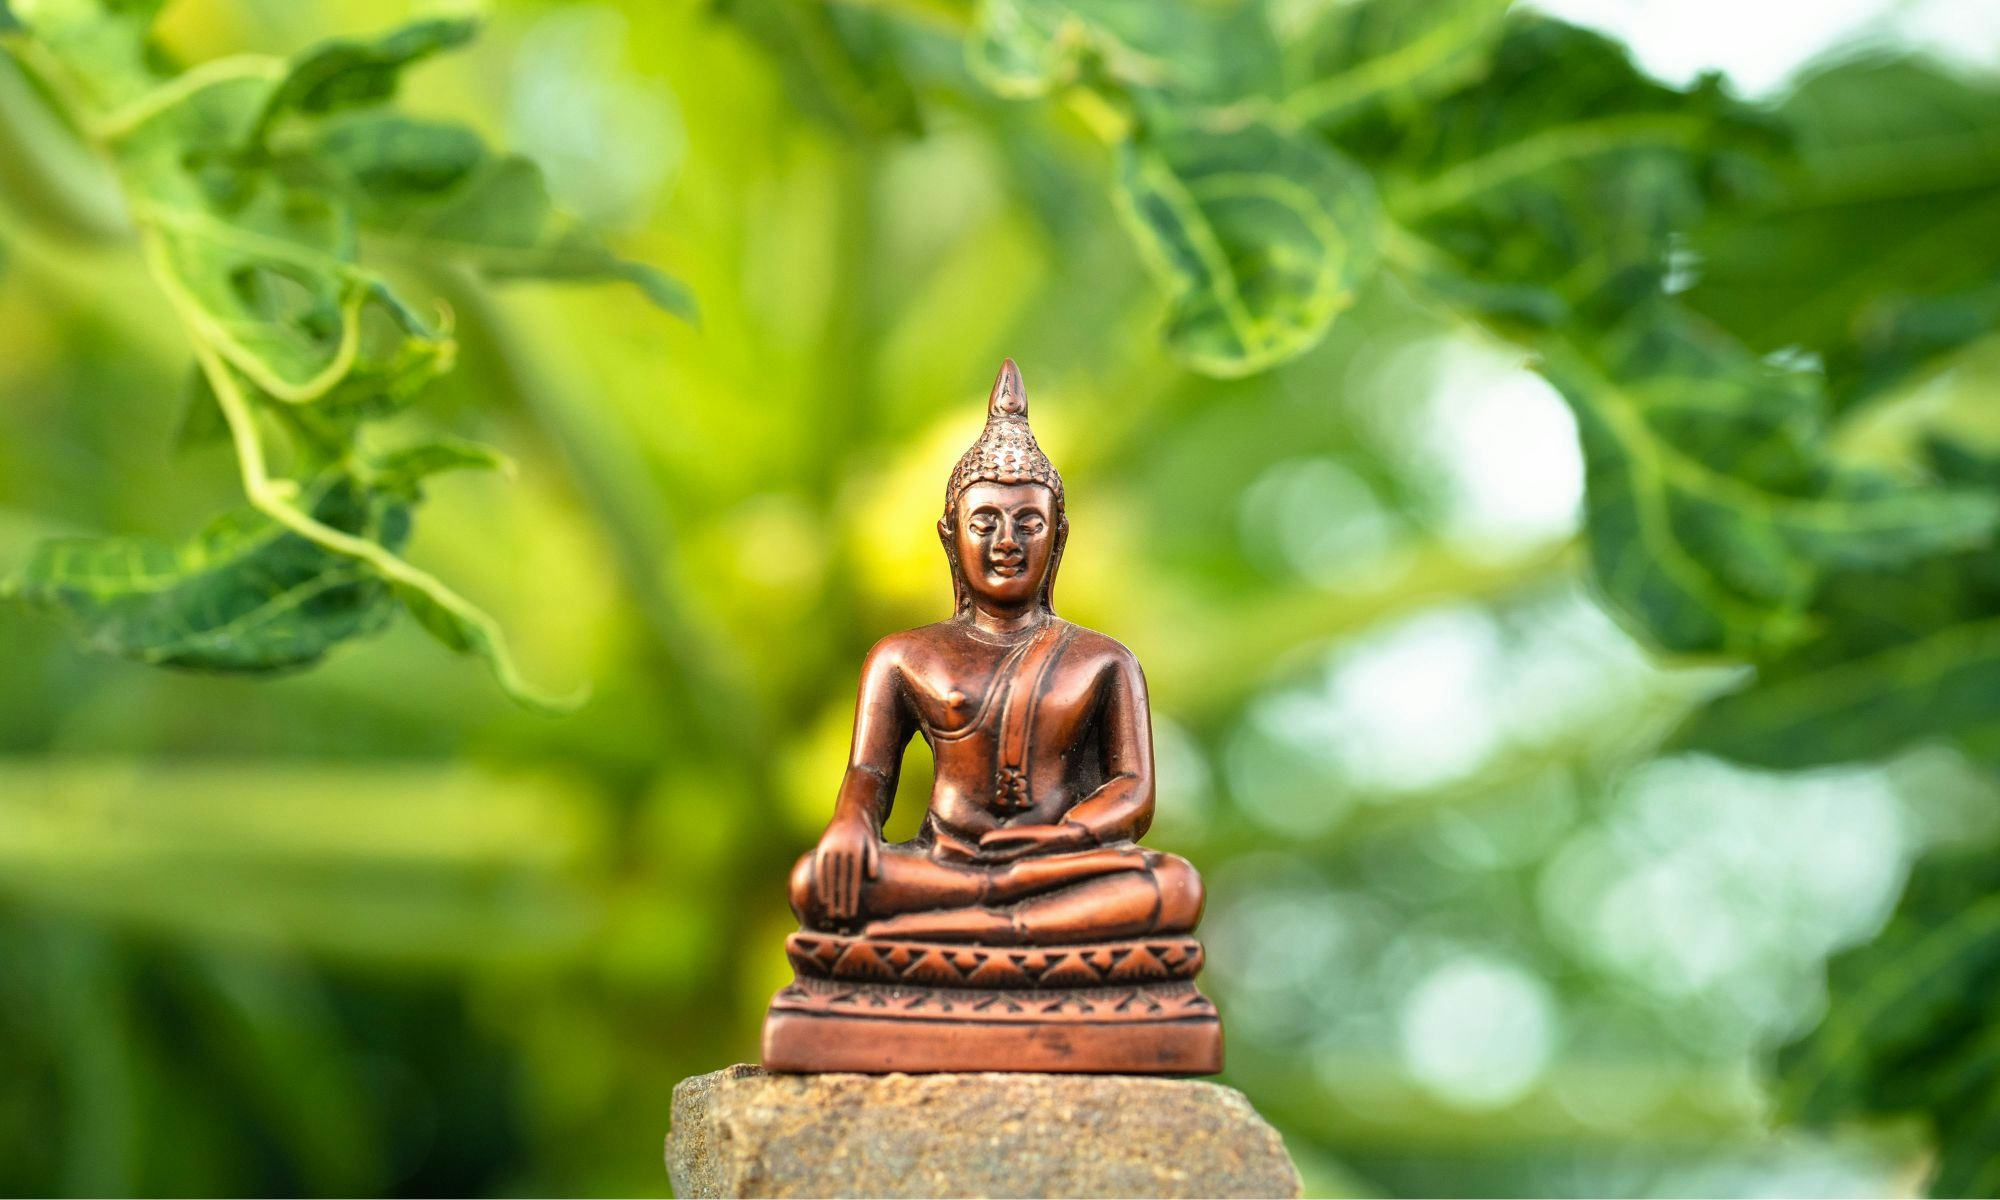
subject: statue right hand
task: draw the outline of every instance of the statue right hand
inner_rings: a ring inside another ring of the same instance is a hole
[[[861,908],[860,894],[863,880],[876,878],[879,870],[879,838],[871,823],[864,819],[836,819],[825,831],[815,851],[813,867],[814,891],[828,917],[841,921],[857,916]]]

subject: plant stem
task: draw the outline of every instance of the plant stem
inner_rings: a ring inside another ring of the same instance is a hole
[[[246,496],[256,510],[324,549],[363,561],[393,584],[416,591],[475,633],[496,681],[508,694],[553,711],[569,711],[583,703],[584,694],[552,698],[524,680],[508,653],[496,622],[431,574],[416,567],[379,544],[335,529],[311,516],[294,503],[299,493],[296,481],[270,476],[249,399],[243,392],[226,362],[198,338],[193,338],[196,358],[211,386],[228,425],[237,456]],[[148,250],[155,251],[158,243],[148,237]]]

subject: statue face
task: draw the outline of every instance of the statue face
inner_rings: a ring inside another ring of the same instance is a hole
[[[1038,599],[1049,566],[1054,537],[1053,494],[1039,483],[1003,484],[982,482],[969,485],[959,497],[954,535],[959,566],[974,597],[991,607],[1014,609],[1030,605]]]

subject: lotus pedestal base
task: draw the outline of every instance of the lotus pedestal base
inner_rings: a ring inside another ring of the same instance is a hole
[[[1187,938],[1144,939],[1036,949],[866,939],[800,932],[786,943],[797,978],[773,999],[763,1030],[763,1064],[767,1070],[790,1072],[914,1073],[991,1071],[1179,1075],[1214,1073],[1222,1064],[1221,1030],[1213,1004],[1193,984],[1203,958],[1199,943]]]

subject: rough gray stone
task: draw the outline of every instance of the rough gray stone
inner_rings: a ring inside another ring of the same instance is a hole
[[[1206,1082],[1153,1077],[1032,1074],[784,1075],[740,1065],[683,1081],[676,1089],[666,1157],[675,1193],[682,1197],[952,1196],[983,1197],[1297,1197],[1302,1183],[1278,1135],[1236,1090]]]

